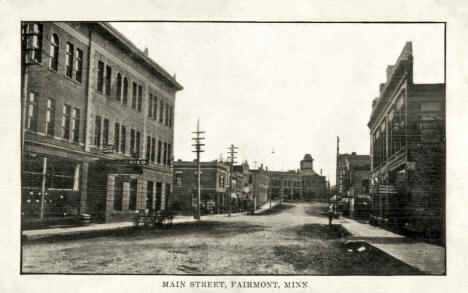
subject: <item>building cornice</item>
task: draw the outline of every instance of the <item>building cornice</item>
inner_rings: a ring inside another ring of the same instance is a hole
[[[121,42],[124,46],[160,74],[177,90],[182,90],[183,88],[171,75],[158,64],[150,58],[143,52],[132,42],[116,29],[109,23],[105,22],[98,22],[98,24],[101,28]]]

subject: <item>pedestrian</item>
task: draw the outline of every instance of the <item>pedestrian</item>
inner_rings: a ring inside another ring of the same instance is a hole
[[[332,224],[332,220],[334,216],[334,211],[332,203],[331,205],[330,203],[327,213],[329,221],[329,225],[331,226]]]

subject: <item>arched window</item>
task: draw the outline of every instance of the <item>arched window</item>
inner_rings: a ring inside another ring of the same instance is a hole
[[[126,105],[127,105],[128,93],[128,81],[126,77],[124,77],[123,84],[123,104]]]
[[[51,38],[50,53],[50,68],[56,71],[58,70],[58,59],[59,53],[58,55],[59,49],[59,40],[57,35],[56,34],[52,34]]]
[[[119,102],[121,100],[122,88],[122,78],[120,73],[117,74],[116,83],[116,98]]]

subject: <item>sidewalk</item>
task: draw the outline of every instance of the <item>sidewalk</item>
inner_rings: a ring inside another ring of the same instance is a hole
[[[99,224],[92,224],[88,226],[53,228],[46,229],[28,230],[22,231],[22,240],[33,240],[47,238],[55,236],[70,236],[84,234],[95,234],[98,236],[100,232],[109,232],[133,228],[133,222],[129,221],[125,222],[119,222]],[[174,224],[181,223],[188,223],[196,221],[193,216],[176,216],[173,221]],[[228,214],[214,214],[212,215],[203,215],[200,220],[213,220],[222,217],[228,217]],[[256,213],[262,212],[269,209],[269,203],[265,203],[261,208],[256,211]],[[241,213],[232,213],[231,215],[234,217],[245,215],[245,211]],[[272,208],[278,204],[278,202],[272,202]]]
[[[373,246],[401,261],[416,268],[425,273],[441,275],[445,274],[445,248],[438,246],[416,241],[380,228],[367,224],[363,224],[351,219],[341,217],[339,220],[335,220],[334,222],[341,225],[353,234],[353,238],[365,240]]]

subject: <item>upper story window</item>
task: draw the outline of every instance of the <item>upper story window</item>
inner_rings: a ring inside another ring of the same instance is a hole
[[[149,136],[147,136],[146,149],[146,159],[149,163],[150,159],[150,155],[151,141],[151,137]]]
[[[157,97],[155,96],[152,98],[154,99],[153,102],[153,119],[156,120],[157,120],[157,107],[158,109]]]
[[[166,110],[165,121],[165,125],[168,126],[169,124],[169,106],[170,105],[166,104]]]
[[[56,34],[52,34],[51,38],[50,49],[50,68],[56,71],[58,70],[59,49],[59,39],[57,35]]]
[[[132,84],[132,102],[131,107],[134,109],[136,109],[137,97],[137,85],[134,81]]]
[[[161,140],[158,140],[157,153],[157,163],[160,164],[161,162],[161,152],[162,144]]]
[[[73,63],[74,47],[72,43],[67,42],[66,47],[66,52],[65,69],[65,73],[68,77],[72,78],[73,72]]]
[[[70,122],[71,108],[69,105],[65,104],[64,104],[63,108],[62,117],[62,137],[65,139],[69,139],[70,137]]]
[[[76,52],[76,60],[75,73],[75,77],[76,81],[81,82],[82,82],[83,63],[83,51],[79,49],[77,49]]]
[[[140,147],[141,133],[138,131],[136,131],[136,138],[135,153],[135,157],[140,157]]]
[[[137,110],[141,112],[142,106],[142,91],[143,93],[142,86],[140,85],[138,85],[138,97],[137,106]]]
[[[135,131],[134,129],[130,129],[130,154],[133,155],[134,155],[135,151]]]
[[[116,100],[119,101],[121,100],[122,90],[122,78],[120,73],[118,73],[116,79]]]
[[[119,152],[120,136],[120,124],[116,122],[115,124],[114,135],[114,144],[115,152],[117,153]]]
[[[104,87],[104,64],[102,61],[98,61],[98,66],[97,83],[97,91],[101,93],[103,93]]]
[[[169,115],[169,127],[172,127],[173,125],[173,106],[170,106]]]
[[[148,117],[151,118],[152,118],[153,112],[153,96],[150,92],[149,94],[148,105]]]
[[[124,77],[123,82],[123,98],[122,96],[123,105],[125,106],[127,105],[128,97],[128,81],[126,77]]]
[[[22,40],[23,40],[26,51],[25,50],[26,57],[25,55],[27,64],[30,61],[41,62],[42,52],[42,40],[43,28],[42,24],[36,23],[28,23],[23,26],[23,36]]]
[[[162,100],[160,101],[160,105],[159,114],[160,112],[159,119],[159,123],[163,123],[164,108],[164,104]]]
[[[106,79],[105,90],[105,94],[109,96],[111,91],[111,79],[112,71],[111,67],[107,65],[106,68]]]
[[[105,118],[104,120],[103,127],[103,145],[104,147],[108,146],[109,130],[109,120]]]
[[[151,147],[151,161],[154,162],[155,160],[155,138],[152,138]]]
[[[100,146],[101,136],[101,117],[97,115],[95,117],[95,129],[94,144],[98,147]]]
[[[74,108],[73,111],[73,141],[75,142],[79,142],[80,130],[80,109],[76,108]]]
[[[38,101],[37,94],[31,91],[29,96],[28,103],[28,111],[27,115],[26,128],[31,129],[29,130],[37,131],[38,111]]]
[[[124,155],[126,151],[126,126],[122,125],[121,128],[121,151]]]
[[[165,141],[163,151],[163,163],[161,164],[166,165],[167,165],[167,144]]]
[[[171,144],[168,144],[167,147],[167,165],[171,165],[172,161],[171,152],[171,146],[172,148]]]
[[[54,99],[50,99],[50,97],[47,102],[47,106],[46,123],[46,133],[53,136],[54,135],[55,121],[55,107],[56,103]]]

